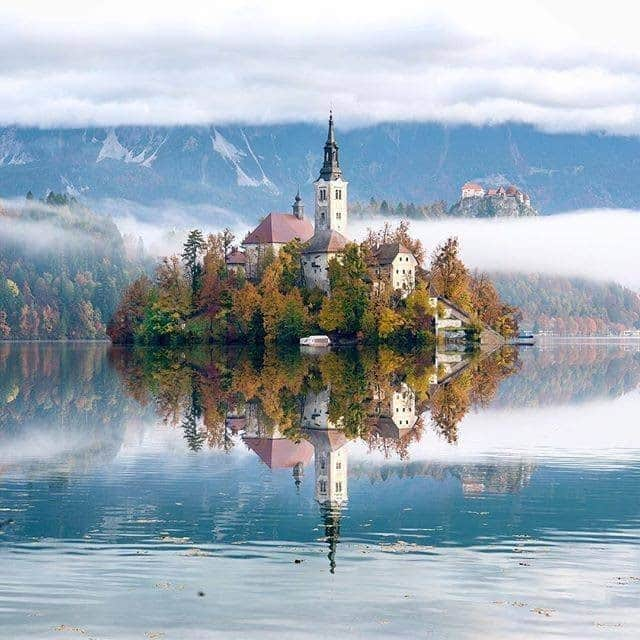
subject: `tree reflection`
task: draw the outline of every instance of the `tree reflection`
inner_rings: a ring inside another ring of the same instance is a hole
[[[339,539],[341,515],[348,502],[348,441],[361,440],[372,451],[380,452],[387,458],[409,459],[411,445],[423,437],[426,416],[430,416],[432,427],[450,443],[456,443],[458,424],[474,405],[487,403],[493,397],[500,381],[517,370],[517,351],[507,348],[489,355],[427,352],[403,356],[389,350],[350,349],[316,353],[268,350],[260,352],[230,350],[221,352],[202,349],[187,352],[153,351],[132,351],[113,362],[125,380],[126,389],[135,399],[152,400],[159,415],[166,422],[182,429],[189,448],[195,452],[206,446],[227,451],[241,443],[258,456],[270,469],[290,469],[296,487],[300,487],[306,466],[314,459],[314,497],[321,509],[331,571],[335,570],[335,555]]]

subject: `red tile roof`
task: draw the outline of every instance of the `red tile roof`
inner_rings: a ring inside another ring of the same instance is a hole
[[[463,185],[462,189],[469,189],[482,190],[483,188],[482,186],[476,183],[470,182],[468,182]]]
[[[292,468],[299,463],[306,465],[310,462],[313,456],[313,446],[305,440],[296,443],[286,438],[250,438],[246,437],[244,441],[248,448],[256,453],[265,464],[271,469]]]
[[[286,213],[278,213],[272,212],[267,215],[252,232],[250,232],[244,240],[242,245],[259,244],[269,244],[273,243],[284,244],[297,238],[303,242],[309,240],[313,235],[314,230],[313,225],[309,219],[305,218],[299,218],[292,214]]]
[[[229,265],[244,265],[246,262],[246,255],[242,252],[236,249],[234,249],[226,258],[226,263]]]

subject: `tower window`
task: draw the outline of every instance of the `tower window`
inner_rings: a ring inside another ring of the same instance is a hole
[[[335,193],[335,197],[337,200],[341,200],[342,198],[342,193],[341,189],[336,189]]]
[[[336,219],[340,220],[341,218],[341,212],[339,211],[337,212],[336,213]]]
[[[340,482],[336,482],[335,486],[336,490],[336,492],[341,492],[342,490],[342,483]]]
[[[326,201],[327,197],[327,193],[326,188],[320,188],[319,191],[319,200],[322,201]]]
[[[319,491],[322,493],[326,493],[326,489],[327,489],[325,480],[320,480],[319,483]]]

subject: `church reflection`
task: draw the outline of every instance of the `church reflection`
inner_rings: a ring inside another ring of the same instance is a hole
[[[314,497],[318,505],[324,531],[324,538],[329,547],[328,555],[330,571],[334,572],[336,565],[336,553],[340,536],[341,520],[348,501],[348,480],[349,470],[348,439],[345,434],[343,416],[332,419],[330,411],[331,385],[315,390],[310,390],[305,394],[302,404],[299,437],[295,439],[286,436],[277,425],[267,425],[261,419],[262,413],[259,401],[251,401],[244,404],[242,409],[231,407],[226,417],[226,427],[241,437],[246,447],[258,456],[270,470],[290,469],[296,486],[300,487],[306,469],[313,459],[313,474]],[[369,390],[367,422],[371,434],[385,442],[400,442],[417,424],[415,393],[407,383],[401,382],[393,386],[385,386],[374,383]]]

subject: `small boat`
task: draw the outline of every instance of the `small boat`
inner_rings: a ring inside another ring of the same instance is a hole
[[[325,335],[315,335],[301,338],[299,342],[301,346],[318,347],[327,347],[331,345],[331,341],[329,337]]]
[[[518,334],[518,336],[511,341],[512,344],[521,345],[534,345],[536,340],[534,334],[530,333],[523,332]]]

